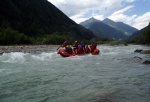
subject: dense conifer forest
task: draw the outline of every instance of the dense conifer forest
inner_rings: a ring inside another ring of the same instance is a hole
[[[89,40],[95,36],[92,33],[92,32],[77,24],[69,18],[52,4],[46,0],[0,0],[0,45],[24,44],[59,44],[63,42],[65,40],[69,40],[71,41],[79,39],[85,40]]]

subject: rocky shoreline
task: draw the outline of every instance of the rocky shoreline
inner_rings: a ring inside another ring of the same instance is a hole
[[[144,54],[150,54],[150,50],[137,49],[133,52],[137,53]],[[134,59],[138,59],[139,63],[141,60],[143,64],[150,64],[150,60],[148,59],[144,60],[140,57],[135,56]]]
[[[56,51],[57,49],[60,45],[23,45],[21,46],[0,46],[0,54],[6,53],[17,52],[32,53],[38,53],[45,52]]]

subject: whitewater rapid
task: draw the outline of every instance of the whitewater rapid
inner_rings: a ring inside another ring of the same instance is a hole
[[[20,52],[4,53],[0,56],[0,102],[149,102],[150,98],[150,64],[142,64],[143,60],[150,59],[150,55],[146,54],[133,53],[137,49],[150,49],[146,46],[135,45],[123,46],[103,46],[97,46],[101,50],[99,55],[76,56],[65,58],[57,54],[57,49],[49,52],[44,52],[36,54],[32,53],[24,53]]]

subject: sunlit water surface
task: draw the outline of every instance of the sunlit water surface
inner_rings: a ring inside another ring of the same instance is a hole
[[[37,54],[25,53],[16,52],[10,53],[5,53],[0,56],[0,102],[150,102],[150,64],[142,64],[141,60],[150,59],[150,55],[135,53],[134,54],[134,50],[139,49],[149,49],[147,46],[131,45],[128,46],[97,46],[101,51],[99,55],[91,56],[93,55],[81,56],[77,56],[65,58],[57,55],[57,51],[53,52]],[[138,57],[143,58],[138,60]]]

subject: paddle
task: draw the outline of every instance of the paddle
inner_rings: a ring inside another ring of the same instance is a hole
[[[56,49],[58,50],[61,46],[60,46]]]

